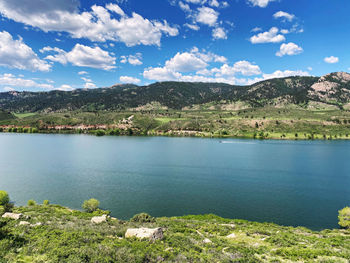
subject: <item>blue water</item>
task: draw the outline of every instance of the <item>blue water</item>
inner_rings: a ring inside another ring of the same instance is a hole
[[[18,205],[24,205],[29,198],[41,202],[45,199],[69,207],[79,209],[83,201],[93,197],[100,200],[102,208],[112,211],[113,216],[123,219],[127,219],[140,212],[147,212],[154,216],[175,216],[179,215],[212,213],[229,218],[235,218],[297,226],[304,226],[314,229],[337,228],[337,211],[350,204],[350,141],[276,141],[151,137],[97,137],[80,135],[2,134],[0,136],[0,188],[9,192],[12,200]]]

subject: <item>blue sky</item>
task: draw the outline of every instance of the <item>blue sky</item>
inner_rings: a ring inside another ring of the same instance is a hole
[[[269,78],[296,75],[312,75],[319,76],[330,72],[350,70],[350,21],[349,17],[350,1],[346,0],[149,0],[100,0],[96,1],[84,0],[0,0],[0,92],[15,90],[46,91],[55,89],[68,90],[79,88],[93,88],[106,87],[120,83],[134,83],[140,85],[169,80],[186,81],[221,82],[240,85],[245,85]]]

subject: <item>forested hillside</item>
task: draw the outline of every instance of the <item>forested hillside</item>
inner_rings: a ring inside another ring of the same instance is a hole
[[[0,93],[0,108],[7,111],[16,112],[56,112],[78,110],[88,111],[109,110],[122,110],[140,107],[151,104],[155,104],[162,108],[178,109],[214,102],[225,104],[238,102],[250,107],[261,107],[268,106],[281,107],[287,105],[294,105],[305,107],[316,104],[322,104],[334,106],[340,108],[347,107],[350,100],[350,74],[341,72],[329,74],[320,78],[316,77],[291,77],[264,81],[248,86],[234,86],[226,84],[216,83],[161,82],[152,84],[148,86],[122,85],[116,85],[108,88],[92,89],[78,89],[73,91],[27,92],[13,92]]]

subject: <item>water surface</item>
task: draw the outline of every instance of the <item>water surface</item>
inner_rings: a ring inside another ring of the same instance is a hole
[[[25,205],[28,199],[34,199],[41,203],[44,199],[73,208],[79,209],[83,201],[92,197],[99,199],[102,207],[111,211],[118,218],[127,219],[140,212],[147,212],[154,216],[170,216],[211,213],[230,218],[238,218],[263,222],[267,221],[285,225],[304,226],[314,229],[331,228],[337,227],[337,211],[350,203],[350,142],[344,141],[267,141],[249,140],[149,137],[98,137],[79,135],[3,134],[0,137],[0,188],[9,192],[12,200],[18,205]]]

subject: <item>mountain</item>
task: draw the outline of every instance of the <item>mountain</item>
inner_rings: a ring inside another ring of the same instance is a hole
[[[214,102],[223,103],[242,102],[252,107],[274,106],[278,107],[291,104],[305,107],[309,105],[320,104],[335,106],[342,108],[350,105],[350,74],[343,72],[336,72],[320,77],[291,77],[267,80],[247,86],[237,86],[220,83],[198,83],[176,82],[159,82],[147,86],[125,85],[116,85],[108,88],[92,89],[79,89],[72,91],[26,92],[19,92],[15,91],[0,93],[0,108],[7,111],[16,112],[54,112],[79,109],[86,111],[109,110],[119,110],[138,107],[154,103],[169,108],[176,109]]]

